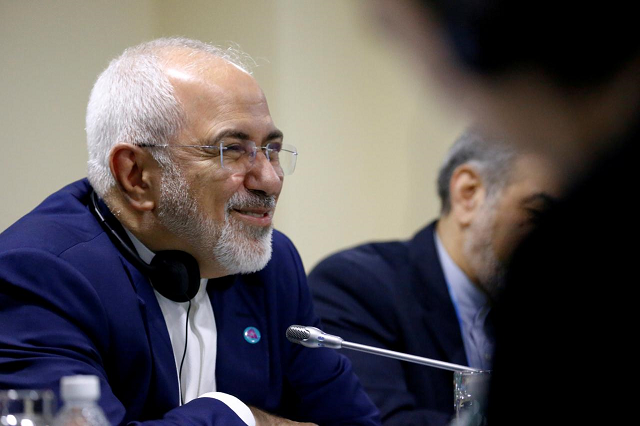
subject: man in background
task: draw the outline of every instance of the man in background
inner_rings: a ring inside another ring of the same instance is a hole
[[[640,133],[640,39],[637,35],[637,17],[632,3],[617,0],[599,3],[561,2],[552,1],[516,2],[501,0],[457,1],[453,0],[404,0],[376,2],[386,29],[410,49],[410,57],[454,99],[476,114],[479,121],[494,133],[505,134],[509,142],[544,154],[559,172],[567,188],[561,200],[541,218],[539,226],[522,242],[512,259],[496,324],[496,346],[487,417],[490,425],[591,424],[623,424],[629,421],[628,401],[637,391],[636,350],[638,287],[635,282],[639,233],[631,200],[636,189]]]
[[[441,200],[441,217],[416,234],[412,240],[367,244],[338,253],[321,262],[308,276],[317,311],[327,332],[337,334],[346,340],[485,370],[491,369],[494,337],[491,310],[502,286],[505,264],[515,246],[550,205],[557,191],[553,176],[546,163],[539,157],[518,152],[501,142],[484,137],[476,129],[469,129],[452,146],[441,167],[437,181],[438,192]],[[384,424],[411,425],[447,425],[453,413],[453,376],[452,372],[349,350],[348,355],[366,390],[380,409]]]
[[[285,425],[300,421],[328,424],[378,424],[377,412],[356,379],[347,360],[333,351],[312,351],[287,341],[284,333],[291,323],[317,323],[300,259],[293,244],[271,224],[285,175],[293,172],[297,153],[273,122],[262,90],[240,61],[241,54],[193,40],[176,38],[156,40],[125,50],[101,75],[93,88],[87,111],[88,177],[61,189],[0,235],[0,388],[58,389],[60,377],[71,375],[95,375],[101,380],[101,405],[112,425],[149,421],[157,424],[248,425]]]

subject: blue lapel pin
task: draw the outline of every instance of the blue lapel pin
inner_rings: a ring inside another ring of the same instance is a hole
[[[252,326],[250,326],[245,329],[243,334],[245,339],[248,343],[254,344],[258,342],[261,338],[261,335],[258,329]]]

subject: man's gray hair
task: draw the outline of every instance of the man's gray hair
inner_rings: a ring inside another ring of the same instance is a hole
[[[437,188],[441,203],[441,214],[446,215],[451,211],[450,183],[453,173],[461,165],[468,164],[474,167],[482,178],[488,198],[497,195],[509,182],[514,160],[517,155],[517,151],[502,141],[489,138],[485,136],[476,127],[470,127],[460,136],[449,150],[440,168],[437,181]]]
[[[199,55],[203,53],[222,58],[246,72],[251,59],[246,54],[234,48],[222,48],[199,41],[185,38],[161,38],[126,49],[120,56],[112,60],[109,65],[98,78],[92,90],[87,109],[86,124],[88,155],[88,180],[101,198],[115,185],[115,180],[111,173],[109,165],[109,154],[113,146],[118,143],[161,145],[167,144],[178,136],[185,123],[185,113],[175,96],[174,89],[167,76],[164,67],[167,61],[167,53],[173,50],[186,50],[194,59],[193,67],[200,67]],[[152,155],[162,164],[167,164],[170,160],[165,150],[153,150]]]

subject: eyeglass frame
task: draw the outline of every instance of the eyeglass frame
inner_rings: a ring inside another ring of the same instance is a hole
[[[270,142],[263,146],[258,146],[256,142],[249,140],[242,140],[238,142],[234,142],[234,144],[238,144],[243,146],[244,151],[241,155],[241,158],[250,152],[253,154],[247,157],[252,167],[256,160],[258,150],[263,150],[265,156],[271,165],[271,160],[268,152],[276,151],[268,146],[274,144],[279,144],[282,146],[278,152],[283,151],[293,154],[292,169],[288,174],[281,166],[282,174],[283,176],[293,174],[296,166],[298,153],[296,147],[290,144],[284,144],[280,142]],[[186,148],[209,149],[215,149],[219,150],[221,167],[227,169],[224,164],[224,158],[223,151],[230,148],[228,146],[224,146],[224,139],[216,145],[168,145],[170,144],[158,145],[145,143],[135,144],[133,145],[144,148]]]

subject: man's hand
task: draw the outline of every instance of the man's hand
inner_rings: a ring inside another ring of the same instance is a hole
[[[318,426],[312,423],[302,423],[293,421],[276,416],[265,412],[254,407],[250,406],[250,409],[256,421],[256,426],[285,426],[290,425],[313,426]]]

